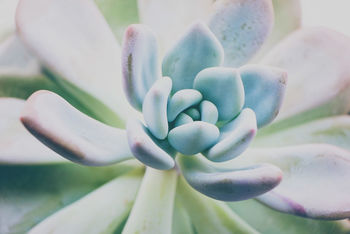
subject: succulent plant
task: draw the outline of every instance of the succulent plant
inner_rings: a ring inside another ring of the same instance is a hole
[[[74,0],[19,0],[16,16],[16,32],[3,41],[0,47],[0,108],[3,114],[0,119],[0,186],[0,233],[179,233],[347,233],[350,208],[347,180],[350,176],[349,129],[350,70],[347,62],[350,58],[350,40],[339,33],[323,28],[300,28],[299,1],[241,0],[194,0],[172,1],[156,0],[122,1],[98,0],[94,1]],[[124,31],[122,47],[117,43]]]

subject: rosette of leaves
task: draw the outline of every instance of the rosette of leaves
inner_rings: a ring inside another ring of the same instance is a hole
[[[16,8],[16,32],[11,36],[12,21],[0,35],[5,38],[0,47],[1,138],[0,147],[1,176],[0,233],[7,233],[182,233],[346,233],[349,213],[347,178],[350,178],[350,160],[348,138],[349,85],[350,73],[347,63],[350,56],[350,40],[341,34],[322,28],[300,28],[300,11],[298,1],[271,2],[267,0],[169,1],[95,1],[71,0],[21,0]]]

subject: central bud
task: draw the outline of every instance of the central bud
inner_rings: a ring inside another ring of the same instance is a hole
[[[168,140],[171,146],[175,148],[178,151],[184,154],[195,154],[201,152],[216,143],[219,137],[219,130],[215,125],[218,119],[218,111],[216,107],[212,102],[205,100],[200,92],[194,89],[184,89],[175,93],[170,99],[168,103],[167,114],[170,130],[168,136]]]
[[[190,155],[202,152],[214,145],[219,140],[220,134],[220,130],[216,125],[218,121],[222,122],[226,122],[233,119],[241,111],[244,100],[237,98],[232,100],[232,94],[238,94],[236,97],[244,96],[242,83],[239,75],[235,69],[213,67],[205,69],[198,73],[193,82],[193,88],[182,89],[177,91],[172,95],[173,87],[172,79],[168,77],[164,77],[155,82],[146,95],[143,104],[143,115],[148,128],[151,134],[159,140],[163,140],[167,139],[170,145],[177,151],[183,154]]]

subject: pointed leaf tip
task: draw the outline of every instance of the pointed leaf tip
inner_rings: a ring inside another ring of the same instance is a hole
[[[192,88],[194,80],[198,72],[208,67],[218,66],[222,63],[223,57],[223,50],[220,44],[208,27],[204,24],[199,22],[192,25],[182,38],[181,37],[171,50],[167,52],[163,60],[162,68],[163,74],[170,77],[173,81],[173,92],[180,91],[178,90]]]

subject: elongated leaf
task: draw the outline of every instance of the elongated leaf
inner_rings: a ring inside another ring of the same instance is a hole
[[[297,31],[282,42],[263,58],[262,63],[282,68],[288,72],[288,83],[283,104],[275,123],[261,132],[265,134],[318,118],[335,115],[344,114],[348,112],[350,108],[349,100],[350,94],[350,67],[347,65],[350,58],[350,39],[342,34],[323,28],[306,28]]]
[[[134,200],[136,196],[139,185],[141,182],[142,174],[140,170],[138,171],[133,171],[127,174],[117,178],[98,188],[89,194],[79,200],[55,213],[44,220],[28,232],[30,234],[40,234],[49,232],[58,234],[63,233],[87,234],[112,233],[121,223],[127,216],[132,206]]]
[[[114,163],[133,158],[133,156],[129,148],[127,141],[126,131],[124,130],[108,126],[89,117],[80,112],[59,96],[51,92],[42,90],[35,93],[28,99],[21,115],[21,121],[28,130],[43,143],[64,157],[75,162],[87,165],[94,166],[108,165]]]
[[[127,222],[123,230],[123,234],[132,234],[136,233],[151,234],[155,233],[170,234],[171,232],[171,226],[174,202],[177,177],[176,171],[159,171],[151,168],[147,168],[146,173],[144,177],[135,202]]]
[[[249,165],[262,162],[274,164],[280,168],[283,172],[283,181],[274,189],[258,197],[258,199],[274,209],[299,216],[320,219],[344,219],[350,217],[350,205],[348,195],[350,191],[350,187],[348,181],[350,178],[350,152],[336,146],[324,144],[309,144],[302,145],[274,148],[254,149],[246,151],[241,157],[226,164],[227,168],[234,165]]]
[[[192,189],[184,180],[181,176],[178,182],[177,195],[180,201],[190,216],[193,224],[197,233],[204,234],[214,234],[212,233],[229,234],[233,233],[242,234],[253,234],[258,233],[254,228],[250,226],[223,203],[214,200],[210,198],[206,197]]]
[[[274,11],[274,25],[272,31],[268,37],[265,41],[262,47],[258,53],[253,57],[253,62],[257,62],[276,45],[294,31],[301,27],[302,16],[302,12],[300,0],[272,0]]]
[[[284,214],[280,212],[272,210],[272,209],[252,199],[246,201],[230,203],[228,205],[232,208],[234,212],[258,231],[263,234],[309,234],[313,233],[322,234],[331,234],[329,233],[345,234],[349,233],[350,229],[343,224],[349,222],[348,220],[340,221],[323,221],[308,219],[302,217],[298,217],[288,214]]]
[[[248,199],[261,195],[277,186],[280,182],[282,178],[282,173],[280,169],[272,165],[267,164],[263,164],[246,167],[234,168],[236,167],[226,168],[222,168],[220,164],[211,163],[198,155],[188,156],[178,155],[178,164],[185,179],[193,188],[209,197],[219,200],[226,201],[236,201]]]
[[[0,121],[0,164],[16,165],[47,164],[68,162],[41,143],[26,130],[20,121],[20,114],[24,106],[24,101],[19,99],[11,98],[0,98],[0,114],[1,112]]]
[[[273,147],[293,145],[301,144],[316,143],[323,143],[335,145],[341,147],[345,149],[350,150],[350,116],[346,115],[341,115],[343,116],[338,116],[320,119],[313,121],[308,122],[288,129],[277,132],[274,134],[264,136],[256,138],[254,142],[254,147]]]
[[[12,234],[25,233],[33,226],[56,211],[70,204],[78,199],[106,182],[135,168],[136,167],[128,162],[114,166],[99,168],[85,167],[73,164],[41,166],[0,166],[0,192],[1,196],[0,203],[0,233]]]
[[[47,72],[54,81],[71,93],[83,103],[99,117],[105,121],[117,126],[122,126],[121,118],[128,115],[130,110],[125,98],[122,94],[121,82],[120,55],[120,49],[113,35],[104,19],[92,1],[76,0],[33,0],[31,1],[21,0],[17,11],[16,20],[19,35],[24,42],[46,67]],[[118,114],[113,113],[114,110]]]

